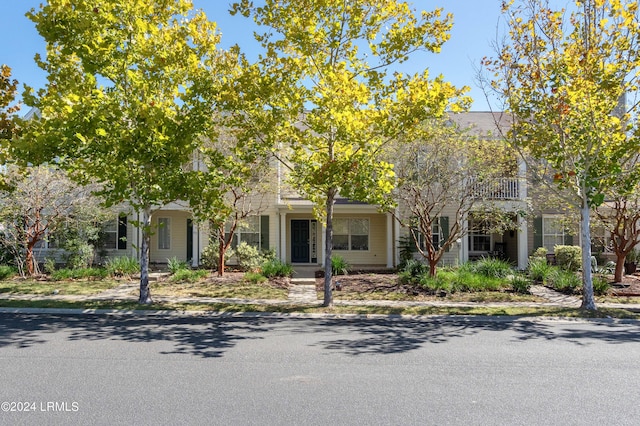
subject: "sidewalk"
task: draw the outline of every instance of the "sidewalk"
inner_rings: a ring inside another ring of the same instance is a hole
[[[334,292],[334,306],[416,307],[488,307],[497,308],[520,307],[554,307],[579,308],[582,302],[578,297],[565,295],[542,286],[532,286],[531,293],[545,300],[545,302],[460,302],[434,301],[402,301],[380,300],[339,300],[339,292]],[[287,300],[229,298],[152,296],[155,303],[210,304],[238,304],[251,305],[296,306],[307,307],[320,306],[322,302],[317,295],[314,278],[307,276],[294,276]],[[134,302],[138,300],[136,293],[139,284],[135,282],[129,282],[95,295],[58,295],[0,294],[0,300],[42,301],[46,300],[69,301],[108,301],[113,300]],[[597,307],[623,309],[633,311],[640,311],[640,304],[608,303],[599,303]]]

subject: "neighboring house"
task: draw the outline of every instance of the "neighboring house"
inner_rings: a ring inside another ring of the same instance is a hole
[[[516,229],[498,233],[491,233],[474,224],[473,212],[467,220],[470,231],[466,237],[458,240],[442,259],[443,264],[453,265],[487,256],[496,256],[504,259],[521,269],[526,268],[530,254],[538,247],[545,247],[552,253],[556,244],[578,244],[578,234],[572,229],[568,230],[560,212],[538,210],[534,217],[521,214],[530,210],[529,192],[526,165],[514,158],[515,172],[492,182],[485,182],[476,188],[482,198],[491,200],[493,205],[512,215]],[[243,241],[262,249],[273,249],[280,260],[296,265],[322,266],[325,262],[324,255],[325,236],[323,224],[314,217],[312,204],[281,184],[283,167],[277,166],[278,184],[266,208],[237,231],[233,245]],[[393,268],[399,264],[399,242],[402,236],[407,235],[407,230],[401,228],[390,213],[380,213],[376,206],[338,198],[334,212],[334,254],[341,256],[354,267]],[[172,257],[190,262],[194,266],[198,266],[204,249],[209,243],[208,225],[195,222],[187,205],[177,202],[162,207],[153,214],[152,225],[158,228],[151,238],[150,258],[151,264],[164,264]],[[122,215],[105,224],[104,247],[99,251],[107,257],[120,256],[138,256],[142,233],[131,224],[141,219],[134,214],[127,214]],[[461,127],[487,138],[501,138],[498,125],[507,126],[506,118],[499,113],[469,112],[452,115],[451,120]],[[450,232],[446,211],[436,225],[434,239],[442,238]],[[46,257],[48,248],[41,247],[39,258]],[[478,210],[484,206],[479,202]]]

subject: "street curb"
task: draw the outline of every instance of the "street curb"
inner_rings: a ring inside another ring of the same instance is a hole
[[[455,322],[485,322],[489,323],[526,322],[531,323],[548,322],[626,324],[633,324],[640,325],[640,320],[632,319],[602,318],[592,318],[521,316],[449,315],[424,315],[376,314],[344,314],[322,313],[289,313],[267,312],[226,312],[204,311],[156,310],[138,310],[54,308],[17,308],[1,307],[0,314],[34,315],[41,314],[59,315],[116,316],[174,317],[206,317],[222,319],[253,319],[257,318],[274,319],[317,319],[350,320],[422,321]]]

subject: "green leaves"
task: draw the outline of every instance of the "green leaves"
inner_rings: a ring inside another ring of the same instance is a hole
[[[638,83],[637,69],[640,62],[637,45],[640,34],[634,3],[623,4],[619,1],[581,2],[570,12],[550,10],[545,1],[533,1],[524,5],[516,4],[505,8],[509,16],[511,44],[502,46],[497,60],[484,63],[496,76],[492,85],[506,100],[514,121],[511,133],[514,143],[535,158],[546,160],[563,179],[554,179],[562,188],[569,189],[579,198],[588,196],[590,205],[599,205],[608,187],[615,186],[625,168],[640,149],[640,140],[628,130],[637,128],[637,122],[631,118],[637,115],[637,106],[624,103],[624,95],[635,91]]]

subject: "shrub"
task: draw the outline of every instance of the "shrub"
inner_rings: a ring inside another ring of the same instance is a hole
[[[342,257],[338,255],[331,256],[332,275],[348,275],[349,270],[350,266],[346,260]]]
[[[554,268],[548,264],[545,258],[532,257],[529,261],[528,270],[529,277],[534,281],[543,282],[545,281],[550,273]]]
[[[291,264],[285,263],[277,259],[272,259],[262,264],[261,269],[262,275],[268,278],[275,277],[291,277],[293,273],[293,268]]]
[[[170,273],[174,274],[182,270],[186,270],[190,269],[186,261],[184,261],[180,260],[175,257],[174,257],[170,259],[167,259],[167,267]]]
[[[511,266],[508,262],[495,258],[483,257],[483,258],[475,262],[469,264],[471,271],[486,277],[495,278],[503,278],[513,273]]]
[[[242,271],[254,271],[258,269],[262,262],[262,256],[259,250],[255,247],[250,245],[245,242],[241,242],[236,249],[236,256],[238,260],[238,265]]]
[[[256,272],[247,272],[244,277],[245,279],[246,280],[254,284],[258,284],[267,281],[267,278],[261,274]]]
[[[605,295],[608,291],[610,287],[608,280],[604,276],[600,275],[594,275],[592,279],[593,288],[595,296],[596,295]]]
[[[438,292],[442,291],[451,292],[465,292],[496,291],[501,289],[506,286],[504,279],[500,278],[489,277],[473,272],[467,267],[461,267],[456,269],[441,269],[436,277],[431,277],[425,273],[419,280],[419,285],[431,292]]]
[[[10,266],[6,265],[0,265],[0,280],[4,280],[13,277],[16,273],[15,269]]]
[[[56,269],[56,264],[54,259],[50,258],[45,258],[43,268],[45,272],[46,273],[50,275],[54,273]]]
[[[399,279],[401,283],[406,284],[414,284],[420,282],[423,276],[428,275],[429,271],[429,266],[415,259],[410,259],[405,262],[403,267],[399,274]]]
[[[556,245],[554,248],[555,256],[557,265],[562,269],[568,271],[578,271],[581,266],[581,248],[578,246],[574,246]]]
[[[560,292],[567,293],[574,293],[581,285],[581,280],[579,276],[574,272],[561,269],[557,268],[554,268],[547,278],[547,284],[556,290]]]
[[[54,281],[68,280],[73,279],[101,279],[105,278],[108,274],[107,270],[102,268],[64,268],[56,270],[50,275],[50,279]]]
[[[219,252],[219,248],[217,240],[214,240],[207,245],[203,250],[201,254],[200,263],[204,268],[209,269],[215,271],[218,269]],[[228,248],[225,253],[225,262],[236,254],[232,248]]]
[[[129,276],[136,273],[140,271],[140,265],[137,259],[132,257],[122,256],[124,257],[118,257],[106,259],[105,268],[108,274],[109,275],[114,277]]]
[[[511,277],[510,283],[512,289],[515,293],[524,294],[529,294],[532,282],[527,276],[520,274],[516,274]]]
[[[77,238],[70,238],[65,240],[62,247],[64,250],[63,258],[67,267],[73,269],[86,268],[92,264],[94,253],[93,246],[89,244],[81,239],[76,237]]]
[[[173,282],[186,282],[191,283],[196,282],[207,276],[209,274],[209,270],[193,270],[184,268],[182,269],[178,269],[174,272],[172,274],[169,280]]]
[[[544,259],[546,262],[546,256],[548,252],[548,250],[544,247],[538,247],[533,253],[531,256],[531,258],[536,259]]]

